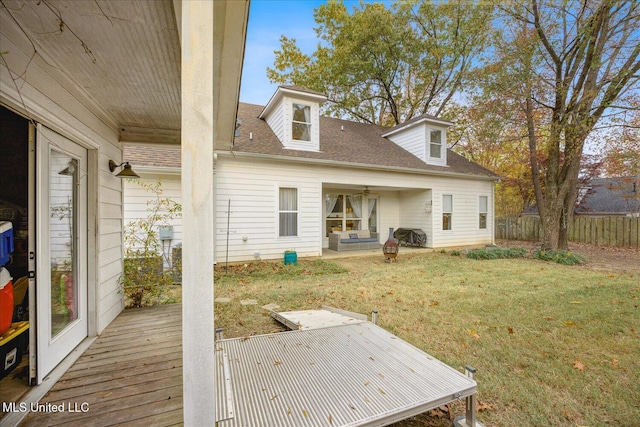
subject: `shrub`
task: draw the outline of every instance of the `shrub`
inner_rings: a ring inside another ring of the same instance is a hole
[[[581,255],[570,252],[572,251],[562,250],[538,250],[534,252],[534,257],[541,260],[548,261],[553,261],[559,263],[559,264],[570,265],[584,264],[587,261],[585,257]]]
[[[162,190],[161,181],[151,184],[139,184],[149,192],[154,193],[155,197],[147,203],[147,216],[130,222],[125,226],[124,237],[125,251],[124,272],[120,279],[122,290],[125,294],[127,307],[140,307],[154,304],[164,292],[167,286],[173,283],[174,271],[164,271],[163,264],[163,252],[158,236],[158,227],[164,225],[168,225],[169,220],[179,217],[181,213],[181,205],[166,197],[162,197]]]
[[[492,259],[515,258],[522,258],[527,257],[527,251],[522,248],[508,248],[504,249],[494,248],[483,248],[469,251],[466,255],[468,258],[477,259]]]

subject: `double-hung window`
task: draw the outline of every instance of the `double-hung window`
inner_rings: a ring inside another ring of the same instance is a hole
[[[311,141],[311,110],[310,106],[294,103],[292,106],[293,110],[292,129],[292,139],[302,141]]]
[[[442,230],[451,230],[452,228],[453,199],[453,195],[443,195],[442,222]]]
[[[436,158],[440,159],[442,156],[442,130],[430,130],[430,158]]]
[[[486,196],[479,196],[479,228],[482,229],[487,229],[488,202],[488,197]]]
[[[298,209],[297,205],[298,199],[297,195],[298,191],[297,188],[291,188],[283,187],[279,189],[279,237],[289,237],[298,235]]]

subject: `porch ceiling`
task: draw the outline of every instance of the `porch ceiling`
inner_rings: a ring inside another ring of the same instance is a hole
[[[71,85],[70,90],[81,91],[95,103],[94,108],[99,108],[109,121],[121,128],[165,129],[176,131],[180,129],[180,41],[172,3],[168,1],[152,1],[134,2],[115,0],[102,0],[98,2],[70,0],[45,0],[37,2],[26,0],[3,0],[5,11],[33,43],[36,51],[48,64],[62,72]]]
[[[2,37],[12,33],[14,40],[21,39],[24,50],[40,57],[68,90],[85,104],[106,123],[118,131],[122,142],[180,143],[181,120],[181,47],[176,15],[180,16],[180,1],[163,0],[145,1],[102,0],[98,1],[57,0],[2,0],[0,11],[3,26],[12,26],[2,30]],[[233,28],[232,37],[221,37],[220,45],[215,46],[214,61],[223,64],[227,55],[233,58],[228,74],[229,82],[224,82],[225,76],[214,86],[214,96],[224,99],[214,99],[214,105],[231,105],[233,118],[223,115],[225,129],[221,138],[232,141],[236,110],[232,108],[237,102],[248,11],[248,0],[216,5],[214,27],[226,36],[229,28]],[[178,10],[174,12],[174,2]]]

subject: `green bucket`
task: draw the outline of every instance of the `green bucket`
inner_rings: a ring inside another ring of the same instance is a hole
[[[284,255],[284,263],[285,265],[292,264],[296,264],[297,262],[297,252],[293,251],[294,252],[285,252]]]

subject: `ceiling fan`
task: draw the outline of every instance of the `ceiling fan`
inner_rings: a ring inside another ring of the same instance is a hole
[[[353,196],[360,195],[368,196],[371,192],[368,186],[365,186],[364,190],[358,193],[354,193]]]

